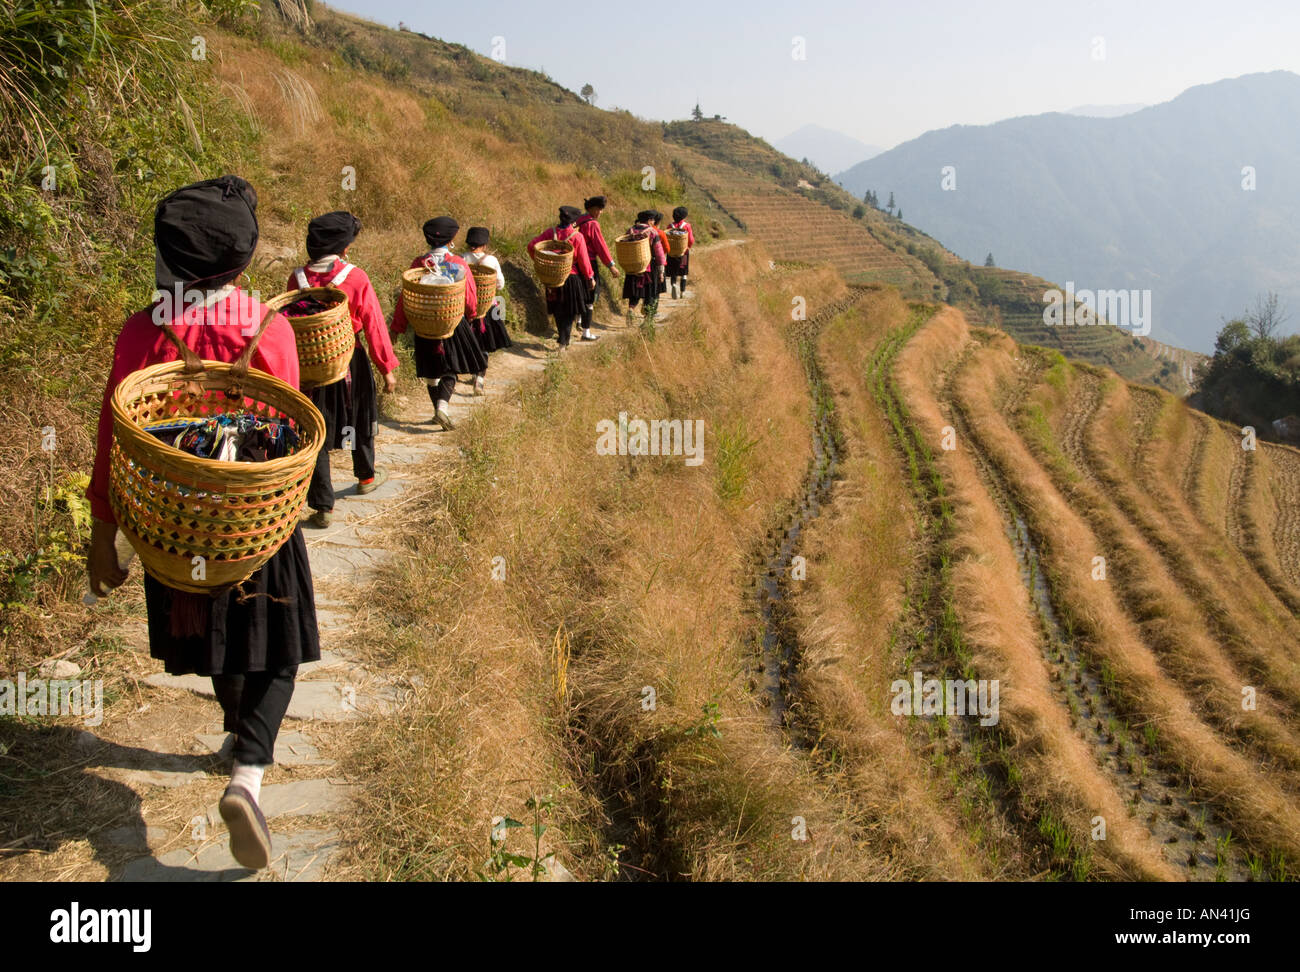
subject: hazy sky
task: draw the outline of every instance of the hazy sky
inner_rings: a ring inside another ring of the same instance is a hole
[[[576,91],[589,82],[596,88],[598,105],[622,107],[649,119],[685,118],[697,99],[707,115],[717,114],[773,141],[811,121],[887,148],[931,129],[1097,104],[1159,103],[1196,84],[1277,68],[1300,72],[1300,4],[1294,0],[939,0],[819,0],[746,0],[742,2],[575,2],[568,0],[432,3],[427,0],[333,0],[331,5],[391,26],[403,21],[411,28],[491,55],[495,36],[504,39],[506,64],[545,70],[556,81]],[[804,38],[805,60],[794,58],[795,38]]]

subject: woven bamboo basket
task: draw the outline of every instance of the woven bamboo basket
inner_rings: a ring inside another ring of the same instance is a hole
[[[272,557],[294,532],[326,430],[322,415],[301,391],[266,373],[247,368],[256,338],[235,364],[201,360],[187,347],[184,360],[151,366],[128,375],[112,393],[111,408],[114,433],[110,472],[110,504],[116,520],[149,574],[170,588],[193,593],[217,593],[245,580]],[[164,443],[145,430],[154,425],[246,411],[269,419],[289,418],[300,438],[297,452],[264,462],[230,462],[199,458]],[[169,325],[165,331],[180,345]],[[274,314],[268,311],[262,330]]]
[[[468,277],[464,275],[452,284],[420,284],[419,279],[428,271],[422,267],[416,267],[403,272],[402,299],[406,316],[417,336],[428,339],[444,339],[450,337],[465,315],[465,290]]]
[[[678,231],[668,230],[666,235],[668,239],[668,255],[674,257],[681,257],[687,252],[688,234],[684,231]]]
[[[474,265],[470,267],[475,279],[477,297],[476,318],[483,318],[491,308],[497,292],[497,278],[496,271],[490,268],[479,265]]]
[[[633,236],[626,234],[615,239],[616,260],[621,270],[630,275],[638,275],[644,273],[649,266],[652,252],[650,239],[648,235]]]
[[[545,240],[534,248],[532,257],[536,274],[543,286],[554,288],[563,286],[572,271],[574,252],[574,245],[566,241]]]
[[[264,305],[278,311],[300,299],[307,298],[337,302],[330,309],[316,314],[293,317],[287,317],[295,332],[300,370],[300,388],[306,390],[340,380],[347,374],[356,344],[356,340],[346,295],[343,291],[330,287],[316,287],[289,291],[273,298]]]

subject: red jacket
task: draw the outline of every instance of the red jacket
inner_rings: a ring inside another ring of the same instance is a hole
[[[386,375],[398,366],[398,360],[393,350],[386,322],[376,293],[366,273],[354,265],[344,280],[336,284],[331,283],[344,267],[344,261],[336,260],[326,271],[314,271],[303,266],[302,271],[309,287],[334,286],[345,293],[347,297],[354,331],[358,335],[364,331],[371,359],[380,373]],[[301,287],[295,272],[289,276],[288,288],[292,290]]]
[[[113,437],[110,401],[113,391],[131,373],[151,365],[178,360],[181,355],[154,319],[155,305],[131,315],[124,324],[116,340],[113,361],[101,407],[92,477],[86,492],[94,518],[115,524],[109,501],[109,467]],[[204,360],[234,362],[255,334],[265,312],[259,301],[237,289],[209,307],[189,307],[167,317],[178,337]],[[277,377],[296,389],[299,384],[299,367],[295,335],[288,320],[278,313],[267,327],[253,355],[250,366]]]
[[[593,277],[594,273],[584,237],[580,230],[572,227],[562,230],[558,227],[552,227],[536,237],[528,244],[527,251],[531,259],[535,247],[541,242],[554,239],[572,243],[574,247],[574,257],[571,273],[579,273],[585,280]]]
[[[680,221],[676,221],[671,224],[671,228],[679,230],[684,230],[687,234],[687,250],[694,246],[695,240],[692,227],[688,220],[684,219]]]
[[[575,223],[583,237],[587,248],[589,259],[593,258],[608,267],[612,267],[614,262],[613,258],[604,238],[602,229],[598,221],[588,214],[583,214]]]
[[[464,259],[446,250],[443,257],[446,261],[463,267],[466,278],[464,301],[466,318],[474,319],[477,308],[477,289],[473,275]],[[391,330],[395,334],[400,334],[406,331],[408,323],[404,310],[400,292],[395,307]],[[416,258],[411,264],[411,268],[426,266],[426,261],[436,250]]]

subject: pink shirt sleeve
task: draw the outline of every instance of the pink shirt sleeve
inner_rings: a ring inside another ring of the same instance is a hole
[[[571,242],[574,246],[574,268],[585,280],[593,277],[593,271],[585,240],[579,231],[573,235]]]
[[[355,331],[364,332],[371,359],[381,374],[388,374],[398,367],[398,360],[392,346],[388,329],[377,294],[366,273],[356,267],[344,284],[355,284],[350,288],[349,303]]]

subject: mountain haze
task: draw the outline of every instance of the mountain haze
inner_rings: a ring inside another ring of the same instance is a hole
[[[1152,337],[1206,352],[1224,318],[1239,314],[1260,291],[1276,290],[1292,308],[1300,304],[1300,285],[1293,274],[1300,256],[1300,133],[1293,122],[1300,112],[1300,76],[1281,71],[1244,76],[1190,89],[1171,101],[1114,119],[1052,113],[1016,118],[986,126],[956,126],[928,133],[850,169],[838,178],[855,196],[874,189],[883,201],[892,192],[909,221],[974,263],[992,251],[999,266],[1014,267],[1081,288],[1152,290]],[[942,168],[956,166],[956,190],[941,189]],[[1244,190],[1246,166],[1254,167],[1256,189]]]
[[[823,171],[829,173],[840,172],[850,167],[879,155],[884,150],[877,146],[867,144],[843,133],[814,124],[808,124],[771,144],[778,150],[796,160],[805,159]]]

